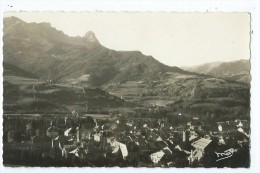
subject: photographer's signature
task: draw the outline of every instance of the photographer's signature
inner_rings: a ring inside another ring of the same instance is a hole
[[[215,152],[217,156],[217,160],[215,161],[218,161],[226,159],[232,157],[234,152],[237,152],[237,150],[232,148],[230,149],[229,149],[223,152],[224,153],[219,153]]]

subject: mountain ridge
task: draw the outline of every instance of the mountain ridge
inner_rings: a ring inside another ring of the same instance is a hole
[[[61,31],[58,31],[50,25],[30,23],[23,22],[22,20],[14,18],[4,18],[4,61],[17,66],[22,69],[30,71],[41,78],[51,80],[70,80],[65,76],[74,77],[80,77],[81,74],[86,75],[94,75],[94,78],[104,75],[108,75],[105,82],[94,82],[94,84],[101,85],[111,80],[115,81],[117,79],[121,82],[126,82],[122,79],[126,76],[131,80],[139,80],[143,77],[148,78],[153,78],[153,75],[157,76],[157,72],[162,71],[173,71],[185,73],[190,73],[184,71],[177,67],[170,67],[161,63],[151,56],[147,56],[138,51],[117,51],[111,50],[101,45],[92,31],[87,32],[85,36],[81,37],[70,37],[66,35]],[[94,72],[93,67],[99,67],[98,72]],[[129,76],[125,73],[129,73],[134,74]],[[22,62],[22,58],[27,63]],[[21,47],[14,46],[14,44],[18,45]],[[37,65],[38,69],[34,69]],[[18,25],[15,28],[14,25]],[[101,70],[103,67],[104,71]]]
[[[182,69],[192,72],[209,75],[216,77],[223,78],[228,80],[232,80],[240,82],[249,83],[251,79],[250,72],[250,64],[249,60],[241,59],[242,60],[237,60],[226,62],[211,62],[198,65],[194,66],[186,67],[182,67]]]
[[[158,104],[166,106],[174,112],[182,112],[191,115],[195,113],[201,114],[201,116],[207,115],[219,117],[228,116],[237,116],[242,112],[245,116],[249,114],[250,96],[250,84],[227,80],[218,77],[186,71],[178,67],[171,67],[159,62],[151,56],[144,55],[139,51],[118,51],[103,47],[101,42],[97,44],[97,39],[90,31],[84,41],[84,37],[70,37],[52,27],[48,24],[27,23],[12,18],[8,20],[4,20],[3,51],[3,63],[12,65],[13,69],[19,69],[23,71],[29,72],[37,77],[36,79],[21,77],[16,73],[4,73],[4,100],[5,110],[10,111],[30,111],[35,112],[40,111],[71,111],[76,108],[80,108],[84,112],[86,108],[85,102],[92,100],[92,107],[110,108],[126,107],[132,111],[137,110],[144,105]],[[90,95],[85,95],[86,91],[93,93],[90,100]],[[98,90],[94,90],[90,88],[98,88]],[[97,94],[103,90],[101,95]],[[138,108],[133,110],[133,107]]]
[[[94,42],[88,41],[82,41],[85,37],[70,37],[59,31],[45,24],[43,27],[38,24],[29,24],[19,21],[13,20],[14,24],[9,22],[8,26],[4,25],[4,62],[14,65],[39,77],[39,79],[51,82],[82,86],[91,86],[100,87],[120,97],[129,97],[130,93],[136,97],[142,95],[146,97],[154,96],[161,97],[169,96],[176,100],[180,98],[195,98],[214,97],[218,94],[226,97],[231,93],[235,92],[236,88],[230,88],[231,85],[241,88],[247,88],[247,86],[242,85],[215,78],[208,75],[185,71],[178,67],[171,67],[159,62],[151,56],[144,55],[139,51],[117,51],[104,47],[101,43],[96,44],[96,39],[93,32],[90,32],[86,35]],[[239,97],[243,97],[247,92],[246,90],[241,93]],[[130,86],[136,88],[131,91],[127,90]],[[9,26],[18,25],[10,30]],[[217,93],[212,95],[210,92]]]

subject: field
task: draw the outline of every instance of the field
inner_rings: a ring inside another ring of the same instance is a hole
[[[74,110],[81,112],[91,111],[89,112],[103,112],[116,107],[124,107],[128,105],[124,100],[115,96],[111,95],[100,89],[96,88],[85,88],[81,86],[75,86],[67,85],[63,83],[51,83],[41,80],[32,78],[16,76],[10,76],[4,76],[4,111],[11,113],[31,113],[38,112],[43,113],[50,112],[48,113],[57,112],[71,112]]]
[[[52,83],[35,78],[10,75],[4,76],[4,113],[71,113],[74,109],[81,114],[106,114],[110,112],[116,112],[126,114],[130,113],[135,114],[139,112],[140,108],[153,106],[164,107],[164,109],[172,113],[181,112],[187,116],[210,117],[215,117],[219,119],[226,117],[242,116],[249,117],[249,101],[245,98],[249,98],[247,91],[247,85],[243,85],[235,82],[228,82],[222,79],[214,78],[199,78],[192,75],[181,75],[168,73],[160,79],[153,81],[129,81],[125,83],[111,83],[103,86],[102,89],[89,86],[83,83],[78,78],[76,84],[64,81]],[[83,75],[81,80],[86,80],[90,76]]]

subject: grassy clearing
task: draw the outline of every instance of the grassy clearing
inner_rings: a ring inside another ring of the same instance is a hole
[[[4,76],[4,81],[7,81],[14,84],[25,85],[34,85],[43,84],[44,82],[40,80],[36,79],[22,77],[16,76]]]
[[[145,100],[144,103],[150,105],[167,106],[166,105],[174,103],[174,101],[168,100]]]
[[[122,99],[115,96],[109,94],[102,90],[97,88],[93,88],[73,87],[63,84],[57,84],[45,83],[36,79],[25,78],[23,77],[9,76],[5,77],[4,98],[4,108],[7,108],[6,111],[21,112],[62,112],[66,111],[70,112],[75,109],[79,110],[81,112],[86,112],[86,104],[91,111],[97,112],[101,112],[107,109],[128,106],[129,104]]]

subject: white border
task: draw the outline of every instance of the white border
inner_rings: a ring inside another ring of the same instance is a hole
[[[260,67],[259,44],[259,9],[260,2],[256,0],[224,0],[178,0],[126,0],[122,1],[116,0],[93,0],[89,1],[63,0],[16,0],[18,1],[10,0],[1,0],[0,6],[1,10],[1,21],[0,26],[2,32],[2,24],[3,12],[8,11],[64,11],[69,12],[73,11],[77,12],[82,11],[127,11],[131,12],[135,11],[168,12],[247,12],[251,13],[251,29],[253,33],[251,37],[251,73],[252,77],[251,86],[251,154],[251,165],[250,169],[242,169],[244,168],[233,169],[227,168],[223,169],[209,168],[211,169],[199,168],[187,168],[183,169],[173,168],[168,169],[156,168],[151,169],[147,168],[82,168],[84,169],[76,168],[4,168],[2,164],[2,156],[0,158],[0,172],[24,172],[29,173],[37,171],[37,173],[41,173],[47,171],[54,172],[68,172],[72,171],[83,172],[90,171],[93,173],[107,171],[105,172],[118,173],[123,171],[129,173],[134,171],[137,172],[168,172],[172,171],[177,172],[190,172],[199,173],[211,171],[212,172],[229,172],[244,173],[251,172],[253,173],[260,172],[260,144],[260,135],[257,133],[260,132],[260,112],[257,105],[260,103],[260,96],[259,91],[260,87],[259,82]],[[3,80],[2,75],[0,75],[1,85]],[[3,44],[1,38],[0,45],[2,49]],[[4,88],[0,87],[1,94]],[[2,124],[2,118],[0,118],[0,124]],[[3,54],[1,52],[1,58],[3,58]],[[2,142],[0,144],[0,148],[2,148]],[[2,149],[0,151],[0,155],[2,155]],[[2,33],[1,31],[0,35],[2,39]],[[2,65],[0,68],[2,74]],[[2,138],[2,129],[0,135]],[[0,101],[2,102],[2,96]],[[2,115],[2,109],[0,109]]]

